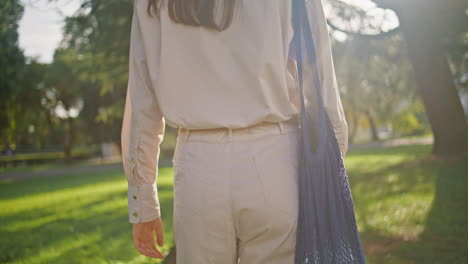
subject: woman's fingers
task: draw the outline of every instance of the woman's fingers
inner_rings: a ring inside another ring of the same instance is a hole
[[[163,232],[164,234],[163,225],[161,219],[162,218],[158,218],[157,220],[155,229],[156,229],[157,242],[159,246],[163,246]]]
[[[136,247],[138,251],[138,252],[146,256],[154,258],[160,258],[165,257],[155,248],[154,243],[153,243],[146,241],[138,241]]]
[[[146,245],[145,247],[145,243],[141,241],[140,241],[138,242],[137,242],[135,247],[140,254],[150,257],[154,257],[154,254],[150,252],[149,248]]]
[[[143,246],[146,252],[148,253],[147,256],[155,258],[161,258],[162,256],[162,255],[156,248],[154,244],[148,241],[144,241],[146,242],[143,242]]]
[[[144,238],[137,238],[135,241],[135,247],[139,253],[140,253],[146,256],[154,258],[164,258],[164,256],[156,247],[153,234],[150,231],[151,235],[144,235]]]
[[[149,248],[150,251],[154,254],[155,258],[164,258],[164,256],[156,247],[154,243],[154,240],[153,242],[148,244]]]
[[[158,232],[157,235],[158,244],[162,246],[163,238],[163,227],[162,222],[160,218],[159,218],[150,222],[140,223],[134,225],[133,236],[134,236],[135,246],[138,252],[146,256],[156,258],[164,258],[165,256],[156,248],[154,236],[154,231]]]

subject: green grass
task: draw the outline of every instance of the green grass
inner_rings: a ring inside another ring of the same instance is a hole
[[[23,153],[7,156],[0,156],[0,164],[5,164],[9,165],[5,167],[4,166],[0,167],[0,173],[5,173],[26,171],[30,170],[34,168],[40,170],[44,168],[66,166],[70,165],[70,162],[64,162],[65,153],[62,151],[56,151],[54,152]],[[92,157],[95,153],[99,152],[99,147],[95,145],[92,146],[78,146],[73,149],[72,154],[74,159],[76,159],[71,162],[74,164],[85,163],[82,161],[77,159],[78,157],[82,159]],[[39,165],[36,163],[43,163]],[[13,163],[15,166],[13,167]]]
[[[60,159],[58,160],[53,162],[49,162],[41,164],[30,165],[26,166],[22,165],[15,167],[0,167],[0,174],[3,173],[8,174],[6,173],[37,172],[47,171],[53,169],[65,168],[78,167],[90,165],[94,165],[93,164],[87,160],[76,160],[69,162],[64,161],[66,160]]]
[[[131,225],[128,221],[126,196],[127,188],[125,177],[120,169],[111,169],[105,172],[90,174],[78,174],[68,177],[58,176],[15,181],[6,181],[0,182],[0,256],[0,263],[150,263],[159,263],[156,259],[152,261],[148,258],[137,253],[133,245],[131,233]],[[165,233],[165,245],[161,248],[167,256],[169,249],[173,244],[172,229],[172,168],[160,168],[160,177],[158,181]]]
[[[423,145],[349,151],[345,161],[352,189],[358,223],[369,264],[406,263],[468,263],[468,159],[457,162],[431,161],[424,159],[432,146]],[[109,169],[108,171],[91,174],[78,174],[66,177],[60,176],[14,181],[0,181],[0,263],[159,263],[159,261],[142,256],[134,249],[131,237],[131,225],[128,221],[127,210],[127,187],[125,177],[120,169]],[[172,168],[163,168],[159,169],[158,187],[165,232],[165,245],[162,249],[166,255],[173,245],[172,226],[172,195],[173,173]]]
[[[416,145],[354,151],[346,158],[345,163],[350,179],[358,223],[365,248],[366,255],[369,263],[439,263],[443,264],[468,263],[468,157],[463,160],[455,161],[441,161],[426,159],[432,146],[428,145]]]

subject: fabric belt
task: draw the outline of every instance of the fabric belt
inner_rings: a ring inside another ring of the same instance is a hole
[[[209,137],[209,135],[227,135],[229,140],[236,138],[245,137],[249,135],[260,134],[282,134],[293,131],[297,130],[299,127],[299,117],[300,116],[296,115],[291,118],[287,120],[276,122],[263,122],[255,124],[250,126],[239,128],[222,127],[218,128],[204,129],[189,129],[181,127],[178,128],[178,136],[186,140],[190,137],[191,139],[200,138],[208,138],[205,135]]]

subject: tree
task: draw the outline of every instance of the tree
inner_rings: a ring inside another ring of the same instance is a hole
[[[121,128],[128,74],[129,39],[133,6],[131,0],[100,1],[82,0],[81,8],[73,16],[66,18],[65,36],[62,42],[63,46],[77,51],[81,59],[83,67],[80,76],[80,80],[88,84],[83,88],[84,100],[83,112],[87,121],[85,126],[92,126],[96,134],[94,136],[98,142],[107,141],[120,142],[120,132]]]
[[[357,121],[362,114],[367,120],[370,128],[372,141],[378,140],[377,126],[383,124],[391,124],[400,110],[402,103],[411,101],[415,93],[414,85],[415,81],[409,73],[410,63],[407,58],[407,53],[401,51],[404,44],[401,34],[397,34],[387,38],[366,40],[361,38],[351,37],[347,38],[345,42],[336,42],[334,48],[338,78],[344,102],[349,106],[351,114],[350,118],[352,123],[350,137],[354,136],[357,125]]]
[[[332,5],[337,9],[336,14],[352,22],[351,27],[345,28],[338,26],[331,18],[329,24],[335,29],[356,36],[367,38],[377,38],[387,36],[399,31],[403,33],[406,41],[410,58],[418,85],[418,91],[423,101],[434,135],[433,155],[457,155],[463,153],[468,153],[468,123],[463,111],[447,58],[448,51],[455,48],[464,50],[464,55],[468,49],[463,43],[463,36],[466,32],[467,17],[465,13],[467,8],[466,0],[452,0],[448,1],[430,0],[374,0],[378,8],[394,10],[400,21],[399,27],[389,31],[379,30],[379,27],[364,18],[370,12],[364,12],[358,8],[349,6],[337,0],[331,0]],[[367,34],[363,27],[367,27],[370,32],[374,31],[375,34]],[[352,28],[357,24],[361,25],[357,30]]]
[[[54,138],[54,129],[50,125],[51,120],[49,111],[45,111],[45,102],[43,98],[46,98],[45,89],[45,77],[48,70],[48,65],[37,62],[35,58],[29,58],[24,66],[21,79],[19,83],[19,88],[14,97],[11,98],[11,104],[10,108],[14,114],[12,116],[15,125],[11,127],[11,131],[15,144],[19,146],[28,146],[39,149],[52,142]]]
[[[5,145],[10,144],[12,139],[11,128],[15,126],[14,120],[12,120],[13,113],[12,106],[12,99],[18,91],[21,72],[24,64],[24,56],[18,45],[18,22],[23,14],[23,8],[17,0],[2,0],[0,3],[0,37],[1,41],[0,58],[0,134],[3,139]]]
[[[65,120],[67,125],[67,133],[64,140],[64,151],[66,160],[70,160],[72,156],[72,149],[76,135],[75,119],[79,114],[83,105],[83,100],[81,95],[81,91],[83,87],[83,83],[79,79],[80,73],[80,69],[79,65],[80,61],[79,57],[75,50],[60,48],[55,51],[53,62],[49,69],[47,79],[47,87],[49,94],[53,94],[53,98],[57,101],[54,110],[56,115]]]
[[[72,15],[65,18],[64,36],[60,44],[59,53],[54,59],[51,71],[59,72],[68,69],[64,76],[68,76],[78,87],[70,88],[75,95],[79,95],[79,100],[82,104],[79,119],[67,119],[70,128],[75,126],[78,120],[80,126],[87,133],[71,133],[72,129],[68,130],[68,138],[77,140],[77,136],[81,137],[83,143],[100,143],[104,141],[120,142],[120,135],[128,74],[129,39],[133,4],[131,0],[100,1],[90,0],[80,0],[82,6]],[[59,96],[62,92],[58,93],[54,90],[53,97],[48,100],[50,107],[55,110],[54,102],[59,103],[58,107],[64,109],[64,105],[55,95]],[[54,75],[52,84],[61,82],[59,73]],[[48,0],[53,3],[59,0]]]

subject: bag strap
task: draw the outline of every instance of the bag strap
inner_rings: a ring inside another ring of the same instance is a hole
[[[315,153],[313,152],[310,147],[306,147],[305,149],[309,157],[316,158],[318,159],[324,153],[328,139],[326,113],[323,100],[321,93],[322,86],[317,67],[317,58],[315,52],[315,46],[309,22],[305,0],[293,0],[293,12],[292,17],[294,33],[293,42],[294,40],[295,53],[298,69],[298,86],[300,87],[301,101],[301,130],[305,146],[311,146],[310,132],[311,126],[310,120],[309,118],[311,115],[307,113],[305,106],[305,95],[303,91],[303,69],[304,61],[308,62],[312,66],[314,84],[317,95],[318,111],[319,120],[318,125],[319,132],[318,135],[318,145]],[[306,51],[306,57],[303,59],[303,52],[302,48],[303,40]]]

